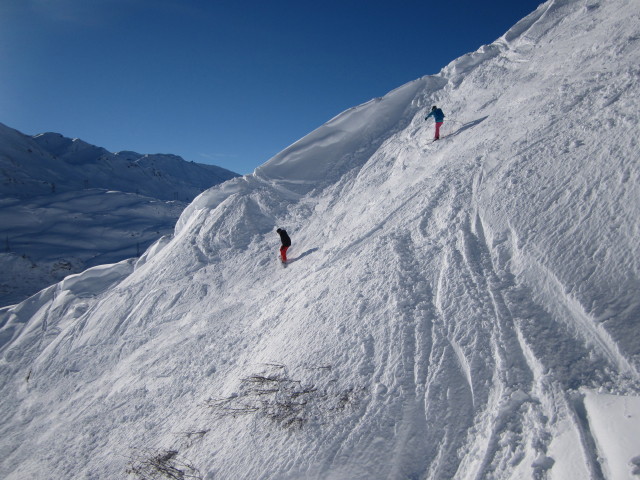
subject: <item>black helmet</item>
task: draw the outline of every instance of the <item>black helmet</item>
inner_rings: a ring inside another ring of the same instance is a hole
[[[432,110],[436,110],[437,108],[438,107],[434,105],[432,108]]]

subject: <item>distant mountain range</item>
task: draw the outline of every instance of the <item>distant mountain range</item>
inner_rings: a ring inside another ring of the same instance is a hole
[[[189,162],[176,155],[159,154],[145,155],[129,151],[113,153],[78,139],[71,139],[56,133],[45,133],[33,136],[25,135],[0,123],[0,192],[5,196],[14,196],[20,198],[31,198],[38,195],[98,188],[139,194],[163,200],[177,200],[189,202],[204,190],[239,175],[220,167]]]
[[[70,139],[54,132],[29,136],[0,123],[0,238],[2,245],[0,256],[0,305],[7,305],[21,300],[68,275],[99,264],[115,262],[138,255],[161,236],[172,232],[176,221],[185,206],[204,190],[239,175],[220,167],[189,162],[178,156],[165,154],[145,155],[129,151],[113,153],[78,139]]]

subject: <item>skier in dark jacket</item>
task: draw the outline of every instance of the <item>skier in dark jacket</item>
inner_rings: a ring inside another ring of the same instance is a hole
[[[285,230],[279,228],[276,230],[280,237],[282,245],[280,249],[280,253],[282,262],[286,263],[287,259],[286,254],[287,250],[291,245],[291,240],[289,236]]]
[[[425,118],[426,120],[433,115],[435,122],[435,135],[434,140],[439,140],[440,136],[440,128],[443,123],[445,115],[441,109],[434,105],[431,111]]]

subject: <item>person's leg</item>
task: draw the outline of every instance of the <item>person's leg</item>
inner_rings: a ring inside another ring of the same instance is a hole
[[[440,127],[442,126],[443,122],[436,122],[435,125],[435,138],[436,140],[440,138]]]
[[[290,247],[282,246],[280,249],[281,258],[283,262],[286,262],[287,260],[286,254],[287,250]]]

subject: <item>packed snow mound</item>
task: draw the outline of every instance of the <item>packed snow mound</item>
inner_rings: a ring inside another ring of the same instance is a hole
[[[134,264],[107,267],[43,291],[16,307],[0,309],[0,414],[0,474],[5,478],[150,478],[174,471],[185,478],[338,479],[628,479],[638,477],[640,451],[632,439],[639,437],[640,359],[640,244],[640,155],[636,139],[640,114],[640,4],[634,0],[557,0],[542,5],[494,43],[453,62],[436,75],[422,79],[336,117],[250,174],[205,191],[183,212],[174,235],[155,244]],[[423,119],[434,103],[445,110],[444,139],[432,143],[433,126]],[[286,228],[294,241],[286,268],[278,262],[276,226]]]

